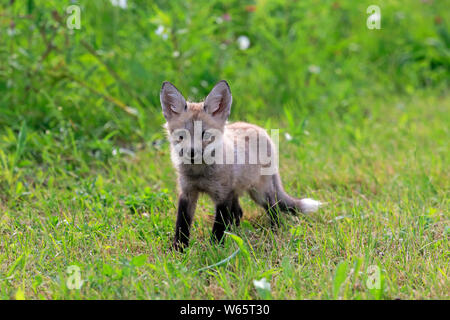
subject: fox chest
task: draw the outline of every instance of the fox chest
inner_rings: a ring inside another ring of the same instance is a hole
[[[208,194],[210,196],[215,200],[218,201],[225,199],[228,194],[232,191],[232,187],[228,177],[206,176],[194,176],[186,177],[186,176],[180,179],[181,187],[182,191],[195,191]]]

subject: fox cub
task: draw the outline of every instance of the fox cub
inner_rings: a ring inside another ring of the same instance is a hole
[[[212,232],[213,238],[221,243],[225,230],[232,224],[239,225],[243,212],[239,203],[239,197],[247,192],[253,200],[267,211],[273,224],[278,224],[277,209],[294,213],[298,212],[307,213],[317,211],[322,203],[311,199],[297,199],[290,196],[284,191],[277,168],[278,160],[275,145],[265,130],[255,125],[242,122],[227,123],[232,102],[232,96],[228,83],[223,80],[216,84],[204,101],[199,103],[187,102],[175,86],[168,82],[164,82],[161,89],[160,96],[163,114],[167,122],[165,125],[171,146],[171,159],[177,171],[179,192],[178,209],[173,247],[181,251],[189,244],[190,227],[192,222],[199,193],[207,193],[215,203],[215,219]]]

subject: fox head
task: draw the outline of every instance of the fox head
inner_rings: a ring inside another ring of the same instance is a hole
[[[223,80],[216,84],[203,102],[187,102],[181,93],[174,85],[169,82],[164,82],[161,89],[160,97],[163,114],[167,122],[166,127],[169,135],[169,139],[173,152],[174,161],[189,164],[197,164],[204,163],[207,155],[214,156],[215,152],[221,143],[225,125],[230,113],[232,101],[232,96],[228,83]]]

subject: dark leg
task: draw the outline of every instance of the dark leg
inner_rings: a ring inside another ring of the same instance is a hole
[[[233,218],[233,213],[232,211],[233,203],[231,199],[224,202],[220,203],[216,205],[216,212],[215,219],[212,232],[213,238],[212,239],[222,244],[224,233],[227,228],[231,223]]]
[[[265,206],[264,206],[269,217],[271,222],[271,226],[274,227],[278,227],[279,225],[279,217],[278,213],[280,209],[279,204],[274,198],[269,195],[266,195],[266,202]]]
[[[180,251],[182,251],[184,247],[188,245],[189,241],[190,229],[195,210],[196,203],[198,198],[198,193],[192,193],[188,195],[182,194],[179,198],[178,209],[174,240],[173,245],[174,248]]]
[[[256,190],[250,190],[249,193],[250,197],[259,205],[265,209],[270,219],[272,227],[276,227],[279,225],[279,221],[278,212],[280,208],[279,207],[280,203],[276,201],[276,197],[270,195],[269,191],[265,194],[261,193]]]
[[[268,215],[270,219],[271,225],[273,227],[278,227],[279,225],[279,218],[278,211],[279,209],[277,205],[271,205],[268,203],[265,208],[266,208],[266,212]]]
[[[239,203],[239,199],[238,197],[234,197],[232,201],[232,219],[233,217],[232,223],[233,223],[237,226],[241,225],[240,224],[240,221],[243,215],[243,212],[241,207]]]

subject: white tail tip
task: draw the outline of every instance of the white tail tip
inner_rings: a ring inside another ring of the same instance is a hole
[[[306,199],[301,199],[301,208],[302,212],[306,213],[310,213],[318,211],[318,209],[324,204],[319,201],[308,198],[304,198]]]

